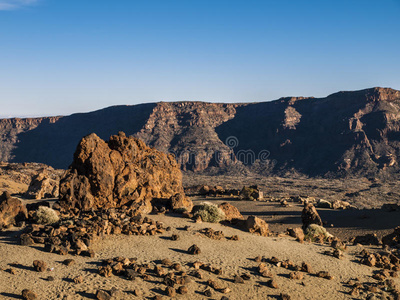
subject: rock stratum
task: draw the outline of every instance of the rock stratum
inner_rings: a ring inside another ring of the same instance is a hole
[[[346,176],[380,176],[397,177],[400,170],[400,91],[387,88],[373,88],[365,90],[335,93],[325,98],[290,97],[268,102],[232,104],[193,102],[173,102],[110,107],[94,112],[47,118],[13,119],[0,119],[0,160],[8,162],[41,162],[56,168],[68,168],[76,146],[82,137],[94,132],[103,140],[120,131],[138,138],[160,151],[174,153],[183,170],[199,172],[245,172],[252,171],[264,174],[285,174],[292,172],[315,176],[339,177]]]

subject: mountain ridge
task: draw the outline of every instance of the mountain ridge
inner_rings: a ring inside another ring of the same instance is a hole
[[[175,154],[183,169],[198,172],[214,170],[224,172],[230,169],[250,170],[265,174],[283,173],[293,171],[311,176],[375,176],[380,175],[395,176],[399,173],[400,147],[400,91],[389,88],[376,87],[357,91],[340,91],[323,98],[305,97],[285,97],[267,102],[221,103],[190,101],[148,103],[136,105],[117,105],[86,113],[78,113],[68,116],[0,119],[0,161],[15,162],[36,162],[45,163],[57,168],[67,168],[77,144],[82,137],[94,132],[104,139],[120,131],[137,137],[159,150]]]

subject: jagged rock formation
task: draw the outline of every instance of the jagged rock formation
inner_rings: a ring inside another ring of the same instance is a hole
[[[39,199],[49,197],[58,197],[58,184],[61,176],[65,170],[53,169],[52,167],[39,163],[8,163],[0,162],[0,191],[7,191],[11,194],[24,194],[29,198]]]
[[[109,141],[105,142],[95,134],[91,134],[83,138],[79,144],[74,155],[74,160],[69,169],[60,180],[60,206],[67,210],[76,208],[84,210],[117,207],[130,207],[139,213],[149,213],[152,209],[151,200],[156,199],[162,199],[175,209],[192,209],[192,202],[184,195],[181,172],[177,163],[172,155],[168,155],[145,145],[141,140],[132,137],[128,137],[121,131],[118,135],[111,136]]]
[[[229,104],[190,102],[163,103],[112,107],[86,114],[77,114],[65,117],[30,119],[8,119],[0,120],[0,151],[2,160],[19,162],[30,161],[42,162],[60,168],[66,168],[71,160],[71,154],[81,137],[94,132],[104,139],[121,130],[140,138],[150,145],[161,151],[174,153],[183,170],[201,171],[239,169],[246,165],[246,169],[265,174],[276,173],[283,174],[294,171],[312,176],[344,176],[348,175],[365,176],[398,176],[400,169],[399,163],[400,149],[400,91],[387,88],[374,88],[353,92],[339,92],[324,98],[289,97],[270,102],[237,104]]]
[[[39,171],[37,175],[33,176],[27,191],[25,195],[29,198],[36,199],[53,198],[57,198],[59,195],[59,186],[60,176],[50,168],[44,168]]]

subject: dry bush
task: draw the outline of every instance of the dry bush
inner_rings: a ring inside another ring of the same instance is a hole
[[[196,205],[193,209],[194,215],[195,217],[200,216],[203,222],[217,223],[221,221],[225,220],[225,213],[216,205],[209,202],[204,202],[199,205]]]
[[[34,219],[37,223],[42,224],[53,224],[58,222],[60,218],[59,217],[56,211],[51,208],[43,206],[40,206],[36,211],[34,215]]]
[[[305,231],[305,240],[312,241],[310,242],[324,241],[328,239],[333,237],[325,228],[316,224],[310,224]]]

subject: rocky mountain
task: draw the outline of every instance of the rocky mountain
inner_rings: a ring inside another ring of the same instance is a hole
[[[239,171],[248,170],[263,173],[280,173],[295,172],[313,176],[397,176],[400,170],[400,91],[387,88],[373,88],[365,90],[335,93],[325,98],[300,97],[282,98],[271,102],[230,104],[195,102],[178,102],[145,104],[130,106],[115,106],[92,112],[59,117],[22,119],[0,119],[0,160],[11,162],[39,162],[48,164],[56,168],[68,168],[79,140],[84,136],[93,132],[103,139],[122,131],[129,135],[133,135],[159,150],[174,153],[184,170],[191,170],[197,172],[210,172]]]

